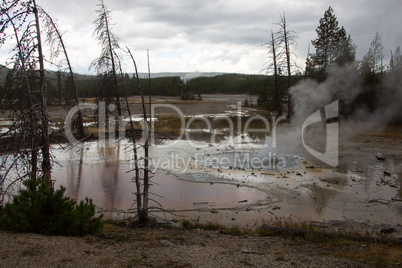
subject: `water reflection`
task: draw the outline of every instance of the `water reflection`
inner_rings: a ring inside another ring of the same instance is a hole
[[[402,169],[400,157],[388,156],[385,162],[364,154],[356,156],[354,152],[341,156],[341,166],[338,170],[306,169],[297,166],[296,170],[276,171],[265,171],[238,169],[215,169],[208,166],[197,164],[195,154],[218,158],[229,157],[230,153],[218,148],[208,147],[201,149],[193,148],[183,141],[172,147],[151,146],[151,154],[155,159],[176,160],[175,156],[191,161],[189,168],[185,171],[181,162],[168,168],[173,175],[168,175],[159,169],[152,180],[151,192],[159,196],[151,196],[166,209],[184,210],[217,207],[235,207],[240,201],[247,200],[247,204],[261,200],[265,201],[253,206],[266,215],[275,217],[282,216],[293,216],[303,221],[308,220],[325,221],[338,220],[379,223],[399,223],[402,211],[398,201],[392,200],[402,198],[402,191],[400,187],[402,183]],[[129,172],[133,167],[129,164],[133,156],[129,141],[124,140],[103,144],[89,142],[68,151],[54,151],[62,166],[53,170],[57,185],[64,185],[67,189],[66,194],[78,200],[88,197],[92,198],[97,206],[109,209],[128,209],[133,205],[135,184],[131,182],[133,174]],[[247,151],[242,143],[238,151],[243,153]],[[392,176],[384,176],[384,170],[391,172]],[[256,188],[238,187],[238,185],[251,186]],[[151,202],[152,207],[158,204]]]
[[[66,194],[77,200],[82,200],[86,197],[92,198],[97,206],[108,209],[129,209],[133,204],[135,188],[135,184],[131,182],[134,173],[129,172],[132,168],[126,161],[129,154],[127,144],[123,142],[117,142],[114,147],[108,146],[97,146],[96,143],[82,145],[69,151],[69,153],[55,152],[62,166],[55,169],[53,173],[56,188],[62,185],[67,188]],[[246,187],[237,187],[233,185],[221,184],[197,183],[181,180],[172,175],[168,175],[158,170],[152,180],[151,192],[157,194],[153,198],[166,209],[196,209],[204,206],[227,207],[232,206],[240,201],[247,200],[251,202],[266,198],[266,194],[258,190]],[[150,206],[157,206],[157,202],[150,202]],[[93,157],[97,154],[99,158]]]

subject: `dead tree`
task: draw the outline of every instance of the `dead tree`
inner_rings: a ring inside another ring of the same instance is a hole
[[[95,26],[96,25],[94,33],[101,47],[101,56],[92,62],[91,67],[95,67],[96,71],[100,74],[101,73],[110,73],[113,78],[113,90],[115,95],[118,114],[120,116],[122,115],[118,87],[116,67],[115,50],[119,49],[118,38],[112,32],[111,24],[110,23],[111,19],[110,14],[111,13],[104,4],[102,0],[100,0],[99,9],[95,11],[98,13],[98,18],[94,22]]]
[[[137,212],[140,223],[144,223],[148,221],[149,207],[148,203],[149,199],[149,189],[150,183],[149,178],[150,180],[149,159],[149,134],[147,122],[147,115],[143,90],[141,85],[137,67],[135,60],[131,52],[127,46],[127,51],[131,58],[133,62],[135,69],[135,73],[137,82],[140,92],[142,104],[143,117],[144,123],[144,130],[143,134],[144,140],[144,156],[143,179],[142,203],[142,207],[138,208],[138,203],[137,204]]]
[[[277,110],[278,116],[282,116],[282,107],[280,90],[279,85],[279,78],[278,69],[280,65],[278,61],[278,56],[277,52],[278,40],[272,31],[271,32],[271,36],[270,40],[267,44],[266,42],[269,60],[268,63],[267,71],[273,73],[274,83],[275,87],[274,92],[274,97],[275,109]]]
[[[292,112],[291,95],[289,94],[289,90],[292,85],[292,77],[291,79],[292,73],[291,68],[297,65],[293,59],[292,55],[296,55],[290,51],[290,47],[296,46],[296,39],[297,37],[296,32],[288,29],[288,25],[286,19],[284,11],[283,14],[280,14],[280,22],[276,24],[279,24],[280,29],[277,33],[277,38],[279,39],[280,45],[283,51],[278,54],[285,54],[286,67],[287,71],[288,79],[288,111],[287,118],[290,119]]]
[[[150,131],[149,129],[150,135],[153,135],[152,124],[153,123],[151,123],[153,119],[152,112],[152,101],[151,103],[152,98],[151,81],[151,75],[150,64],[149,53],[149,49],[147,49],[147,53],[148,67],[148,78],[149,96],[149,108],[150,126]]]
[[[134,172],[134,177],[132,181],[135,183],[136,187],[136,202],[135,200],[137,213],[139,216],[142,209],[142,200],[141,181],[139,161],[139,156],[137,147],[137,143],[135,133],[134,123],[133,123],[131,110],[129,104],[127,90],[125,83],[123,72],[121,67],[121,63],[119,61],[119,68],[123,83],[123,96],[125,100],[127,112],[129,117],[130,128],[131,134],[131,139],[133,148]]]
[[[51,170],[52,166],[51,162],[49,136],[48,122],[47,101],[47,94],[45,76],[44,58],[42,48],[41,31],[38,11],[35,0],[32,0],[33,6],[33,11],[35,18],[36,37],[37,41],[38,57],[40,77],[40,88],[42,107],[41,106],[42,136],[41,148],[42,154],[42,166],[43,178],[48,184],[50,186],[52,185],[51,176]]]
[[[50,150],[47,105],[47,91],[45,78],[44,59],[42,47],[41,31],[38,11],[35,0],[23,1],[14,0],[16,1],[4,1],[1,6],[1,41],[4,42],[9,38],[5,35],[5,31],[8,27],[12,27],[14,37],[16,44],[14,51],[13,62],[16,75],[14,82],[9,90],[14,90],[18,99],[11,100],[17,104],[16,118],[13,127],[15,131],[12,131],[15,142],[10,146],[15,146],[12,150],[16,152],[15,159],[25,159],[20,155],[26,155],[30,163],[30,167],[22,166],[22,169],[26,171],[26,175],[21,176],[17,176],[19,180],[26,176],[37,177],[39,160],[41,163],[41,171],[43,180],[51,187],[51,167],[52,169]],[[36,76],[37,70],[35,69],[37,64],[39,65],[39,78],[37,82]]]
[[[54,56],[57,57],[61,50],[64,55],[65,61],[66,61],[69,74],[69,78],[71,82],[74,94],[75,105],[79,105],[78,88],[75,81],[74,74],[71,63],[68,56],[67,50],[63,41],[62,34],[59,30],[55,22],[51,16],[43,9],[39,7],[39,10],[44,20],[45,24],[45,29],[47,29],[46,34],[46,41],[50,44]],[[83,122],[83,117],[80,109],[77,114],[77,121],[75,125],[77,126],[78,134],[79,137],[84,137],[85,134]]]

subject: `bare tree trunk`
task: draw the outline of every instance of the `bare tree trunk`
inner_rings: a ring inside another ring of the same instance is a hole
[[[114,88],[116,100],[118,115],[121,116],[122,114],[118,89],[117,76],[115,64],[114,51],[112,47],[112,45],[109,28],[109,23],[108,18],[109,17],[105,16],[106,30],[108,41],[109,51],[111,59],[112,64],[112,68],[114,83]],[[103,1],[102,4],[103,6]]]
[[[152,124],[153,117],[152,114],[152,99],[151,82],[151,75],[150,66],[149,53],[149,49],[147,49],[147,53],[148,67],[148,76],[149,94],[149,105],[150,123],[150,129],[149,131],[150,135],[153,135]]]
[[[130,50],[127,48],[128,52],[132,59],[135,69],[136,77],[137,81],[140,91],[142,101],[142,105],[144,124],[144,133],[143,135],[145,139],[144,146],[144,173],[143,178],[144,182],[143,195],[143,205],[141,210],[139,213],[139,222],[144,223],[148,221],[148,211],[149,189],[149,136],[147,122],[147,114],[145,105],[145,101],[142,87],[141,85],[135,60]]]
[[[21,68],[25,85],[26,86],[27,96],[29,104],[29,108],[27,112],[29,113],[30,122],[31,150],[31,160],[30,158],[31,169],[30,173],[32,179],[36,180],[37,176],[38,151],[37,148],[37,129],[36,120],[34,112],[34,104],[33,97],[30,86],[27,71],[26,63],[25,58],[23,54],[21,43],[19,38],[17,29],[14,23],[7,13],[4,13],[7,15],[10,22],[12,24],[17,44],[19,59],[21,62]]]
[[[49,21],[53,27],[56,33],[63,51],[68,67],[74,92],[75,101],[76,105],[79,105],[79,102],[78,89],[75,81],[74,74],[68,55],[66,48],[63,41],[62,36],[53,20],[49,14],[42,9],[41,8],[41,12],[43,12],[47,17]],[[83,123],[83,119],[82,115],[81,110],[78,110],[78,119],[77,117],[78,123],[78,134],[80,137],[84,137],[85,133]]]
[[[124,79],[123,73],[121,68],[121,64],[120,67],[120,71],[122,75],[123,79],[123,92],[127,110],[129,117],[130,127],[132,135],[133,150],[134,158],[134,170],[135,174],[134,176],[134,180],[136,187],[136,204],[138,216],[142,208],[142,201],[141,197],[142,197],[141,191],[140,176],[138,161],[138,157],[137,146],[135,136],[135,132],[134,125],[132,120],[132,116],[128,100],[127,92]]]
[[[42,45],[40,27],[39,20],[38,11],[35,0],[33,0],[34,10],[33,10],[35,17],[36,32],[38,53],[40,72],[41,94],[41,107],[42,115],[41,113],[42,141],[41,145],[42,157],[42,166],[43,178],[49,186],[52,186],[51,175],[50,145],[49,142],[48,121],[47,104],[47,94],[45,77],[44,60],[42,49]]]
[[[292,60],[290,48],[292,46],[296,46],[296,42],[297,36],[296,32],[288,29],[288,25],[286,19],[284,11],[283,14],[280,14],[280,22],[276,24],[279,25],[280,29],[277,33],[279,39],[281,51],[280,54],[285,53],[287,73],[288,75],[288,109],[287,118],[290,119],[292,114],[292,101],[291,96],[289,92],[292,82],[292,78],[291,67],[296,65],[295,61],[292,64]],[[307,58],[308,58],[310,54],[309,52]],[[308,68],[306,65],[306,70]]]
[[[292,110],[291,100],[291,96],[289,92],[291,85],[291,66],[290,57],[289,42],[288,38],[287,25],[285,15],[284,13],[282,17],[281,15],[281,23],[283,27],[282,27],[284,42],[286,57],[287,66],[288,78],[288,111],[287,118],[289,119],[291,118]]]
[[[57,82],[58,96],[58,105],[62,105],[62,80],[61,73],[59,70],[56,74],[57,78]]]
[[[271,32],[272,44],[271,43],[272,49],[273,58],[274,70],[275,88],[275,105],[277,109],[278,113],[278,116],[282,116],[282,111],[280,95],[279,89],[278,70],[276,54],[276,47],[275,40],[273,32]]]

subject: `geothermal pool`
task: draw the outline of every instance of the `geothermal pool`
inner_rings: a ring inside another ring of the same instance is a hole
[[[221,146],[192,141],[191,146],[183,140],[168,146],[171,141],[150,147],[152,168],[155,173],[150,190],[154,194],[150,197],[157,202],[151,202],[152,207],[161,205],[164,209],[188,212],[180,215],[196,218],[202,215],[211,221],[253,226],[275,219],[290,219],[294,221],[334,222],[345,222],[357,224],[368,224],[376,226],[398,226],[402,221],[402,193],[400,189],[401,177],[401,158],[397,155],[387,157],[386,161],[379,161],[375,158],[359,157],[357,162],[345,149],[341,155],[341,168],[331,169],[315,166],[308,160],[299,155],[270,153],[263,155],[261,149],[243,140],[229,146],[223,142]],[[54,148],[56,159],[60,165],[55,167],[53,174],[56,186],[63,185],[67,188],[66,194],[78,200],[88,197],[92,198],[97,206],[109,210],[113,209],[121,211],[130,209],[134,199],[135,185],[131,181],[133,174],[129,172],[132,168],[130,144],[128,140],[113,141],[107,145],[96,142],[84,143],[77,147]],[[386,177],[382,170],[387,170],[391,175]],[[279,166],[282,160],[287,163]]]

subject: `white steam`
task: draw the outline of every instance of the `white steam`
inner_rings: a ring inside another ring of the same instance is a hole
[[[398,119],[401,120],[402,110],[402,78],[396,73],[390,73],[384,74],[383,80],[378,86],[381,90],[376,90],[376,98],[377,106],[374,112],[369,112],[367,108],[363,105],[359,107],[353,107],[356,97],[360,97],[365,89],[362,79],[355,66],[348,66],[346,67],[334,67],[329,76],[324,82],[320,83],[314,80],[306,79],[291,88],[290,91],[292,98],[294,113],[290,123],[280,125],[276,133],[276,148],[272,148],[272,136],[267,140],[268,148],[261,153],[266,154],[270,152],[287,153],[299,153],[303,155],[307,153],[303,144],[303,140],[312,147],[319,147],[322,152],[325,152],[326,144],[325,138],[328,134],[328,124],[327,119],[334,119],[325,117],[325,107],[339,100],[339,118],[334,121],[339,123],[339,142],[345,141],[354,136],[371,129],[378,129],[384,127],[392,120]],[[301,128],[306,120],[317,111],[321,111],[321,121],[311,125],[311,127],[305,129]],[[353,108],[353,112],[345,117],[342,114],[343,107]]]
[[[191,80],[198,77],[202,76],[203,75],[199,72],[193,72],[191,73],[187,73],[180,77],[180,78],[184,84],[186,84]]]

